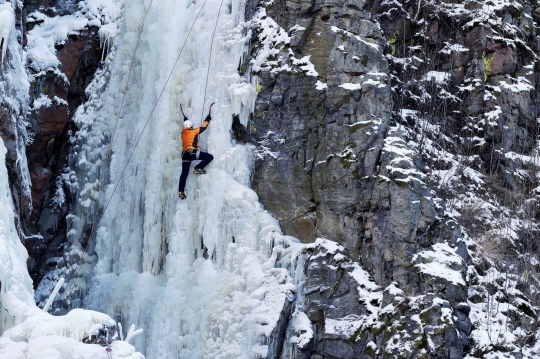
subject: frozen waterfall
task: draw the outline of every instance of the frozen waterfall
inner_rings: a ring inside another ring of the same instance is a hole
[[[87,91],[90,99],[78,112],[75,120],[80,128],[75,145],[74,167],[66,175],[72,187],[80,190],[78,214],[71,218],[70,240],[75,244],[87,213],[92,219],[95,212],[91,201],[101,198],[102,206],[110,197],[140,133],[162,89],[199,10],[205,4],[163,95],[139,143],[99,228],[81,272],[89,280],[79,279],[73,286],[89,290],[81,306],[103,312],[125,324],[135,323],[146,331],[134,341],[135,347],[149,359],[192,358],[242,358],[265,357],[272,349],[271,334],[294,287],[286,269],[273,267],[276,255],[271,257],[274,246],[281,245],[280,258],[288,258],[296,240],[282,235],[278,223],[259,204],[257,195],[248,187],[250,180],[251,147],[233,143],[230,131],[234,114],[239,114],[242,122],[247,123],[257,92],[237,71],[250,37],[249,30],[244,20],[245,0],[224,0],[220,15],[210,64],[208,63],[213,32],[221,0],[163,0],[153,2],[146,20],[127,95],[113,143],[111,162],[104,177],[100,171],[110,143],[142,18],[151,1],[132,0],[124,2],[124,20],[103,68]],[[188,198],[185,202],[178,199],[177,190],[181,166],[181,103],[189,118],[197,125],[202,122],[201,113],[207,114],[209,103],[216,101],[209,130],[201,136],[203,149],[213,154],[215,159],[204,176],[189,175],[186,191]],[[203,104],[207,66],[210,70],[207,99]],[[107,185],[102,196],[99,189],[102,177]],[[75,274],[73,266],[67,276]]]

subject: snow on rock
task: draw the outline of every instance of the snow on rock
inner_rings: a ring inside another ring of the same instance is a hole
[[[337,254],[337,252],[346,250],[345,248],[336,242],[322,238],[317,238],[314,243],[308,244],[298,250],[305,250],[309,249],[313,250],[319,248],[320,252],[311,259],[316,259],[316,258],[325,256],[327,254]],[[300,255],[300,252],[296,252],[296,256]]]
[[[470,51],[469,50],[469,49],[460,44],[451,44],[447,42],[446,41],[445,46],[441,51],[440,49],[439,53],[450,55],[453,52],[461,53]]]
[[[317,239],[315,243],[301,246],[294,249],[293,272],[294,282],[297,288],[293,311],[298,318],[298,323],[293,319],[289,327],[289,339],[283,350],[295,350],[294,345],[310,346],[315,342],[320,346],[327,347],[340,346],[341,341],[348,343],[361,343],[366,340],[372,340],[371,350],[388,357],[416,357],[419,346],[427,344],[423,350],[425,354],[438,352],[445,331],[456,331],[457,314],[448,301],[441,298],[432,293],[425,293],[414,296],[408,295],[394,281],[385,287],[378,285],[368,271],[364,269],[360,263],[352,260],[343,246],[328,239]],[[308,318],[299,313],[321,313]],[[323,327],[323,331],[314,329]],[[342,303],[347,303],[345,309]]]
[[[78,5],[81,12],[89,20],[91,25],[95,26],[99,26],[102,24],[107,24],[117,22],[122,16],[123,0],[86,0],[80,2]]]
[[[388,172],[396,182],[407,183],[414,182],[423,183],[424,174],[416,169],[414,162],[418,152],[404,140],[401,132],[399,126],[389,128],[388,135],[384,140],[384,145],[383,150],[389,159],[388,164],[385,166]]]
[[[290,338],[290,342],[297,345],[301,349],[305,347],[310,341],[313,337],[313,330],[311,327],[311,323],[309,319],[305,313],[296,309],[292,316],[292,329],[295,335]]]
[[[319,80],[317,80],[316,87],[316,89],[320,91],[323,90],[327,89],[328,87],[328,85],[327,84],[322,82]]]
[[[88,23],[88,19],[80,14],[74,15],[50,17],[42,17],[43,22],[36,26],[27,33],[28,42],[26,55],[28,64],[34,71],[38,72],[50,70],[54,70],[58,67],[59,63],[56,53],[55,45],[64,43],[67,39],[69,35],[74,34],[86,27]],[[34,13],[28,16],[36,18],[39,15]]]
[[[461,266],[467,266],[463,259],[456,254],[456,249],[451,248],[447,243],[437,243],[432,246],[432,250],[426,250],[419,253],[414,256],[412,261],[421,272],[432,276],[442,278],[456,285],[465,285],[465,282],[459,270],[454,269],[453,267],[461,269]],[[423,263],[417,263],[418,259],[423,259]]]
[[[360,264],[350,260],[344,247],[336,242],[319,237],[314,243],[297,247],[293,255],[293,266],[296,266],[296,281],[303,284],[298,285],[296,305],[301,308],[306,307],[304,288],[305,281],[304,274],[306,266],[316,271],[319,266],[324,266],[335,272],[339,269],[344,269],[346,274],[358,284],[356,288],[358,295],[357,299],[366,309],[365,315],[353,314],[337,318],[325,317],[325,333],[341,338],[349,338],[360,328],[366,328],[378,322],[380,313],[383,294],[383,288],[376,284],[368,272],[362,268]],[[304,336],[296,335],[290,339],[295,343],[308,340],[314,333],[304,329]],[[303,325],[293,323],[293,331],[298,332],[295,327],[310,328],[302,315],[297,320]],[[392,283],[393,292],[400,291]]]
[[[305,74],[309,76],[313,76],[317,77],[319,75],[318,74],[313,64],[310,60],[311,55],[307,55],[299,59],[295,58],[292,59],[292,63],[300,68]]]
[[[362,326],[363,320],[359,316],[355,315],[348,315],[348,316],[338,319],[325,318],[325,333],[342,337],[349,337],[353,336],[356,331]]]
[[[55,45],[63,44],[67,39],[69,35],[76,34],[89,26],[93,26],[100,27],[99,34],[102,46],[106,48],[110,47],[111,39],[115,37],[118,33],[116,22],[121,19],[122,11],[122,0],[88,0],[78,3],[79,10],[72,15],[49,17],[37,11],[28,15],[27,22],[36,22],[37,24],[32,30],[27,33],[28,42],[26,50],[26,57],[28,65],[39,74],[43,71],[56,71],[59,63],[56,53]]]
[[[339,87],[343,88],[347,90],[351,90],[352,91],[361,89],[361,84],[345,83],[338,86]]]
[[[53,359],[68,358],[91,359],[123,358],[128,359],[144,359],[143,355],[135,351],[134,347],[123,341],[112,341],[109,346],[110,350],[110,357],[106,349],[107,341],[103,346],[96,344],[85,344],[82,340],[91,341],[103,334],[106,337],[110,330],[115,327],[115,323],[109,316],[92,311],[77,309],[73,310],[66,315],[57,317],[48,314],[35,307],[29,311],[28,317],[23,323],[8,330],[0,337],[0,357],[5,358],[36,359]],[[8,300],[6,305],[14,305]],[[3,297],[3,302],[7,299]]]
[[[308,55],[301,58],[296,58],[292,49],[286,47],[292,42],[290,37],[286,30],[279,26],[277,22],[268,15],[265,8],[261,7],[257,11],[251,21],[251,25],[257,33],[258,48],[250,63],[252,71],[255,73],[265,70],[269,70],[274,74],[283,71],[296,71],[301,72],[308,76],[318,77],[318,74]],[[300,27],[294,26],[291,31],[300,30]]]
[[[353,33],[343,29],[339,28],[336,26],[332,26],[331,29],[334,32],[344,35],[348,37],[354,38],[358,41],[366,45],[376,51],[379,51],[379,45],[375,43],[370,42],[374,40],[370,39],[365,39],[360,36],[353,34]]]
[[[0,41],[1,45],[0,68],[1,68],[6,52],[8,44],[9,36],[14,26],[15,16],[13,8],[11,2],[7,2],[0,5]]]
[[[446,72],[434,71],[430,71],[424,75],[422,79],[425,81],[434,81],[439,84],[444,84],[451,80],[451,76],[450,74]]]

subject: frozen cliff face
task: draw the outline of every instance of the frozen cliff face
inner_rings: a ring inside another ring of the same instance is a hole
[[[15,10],[20,11],[19,4],[5,2],[0,5],[0,34],[2,38],[3,51],[0,72],[0,117],[2,121],[0,147],[0,358],[52,358],[69,357],[92,358],[122,358],[139,359],[144,357],[135,351],[134,347],[123,341],[116,341],[110,345],[112,352],[107,352],[105,347],[94,344],[90,344],[105,338],[103,344],[107,345],[115,338],[116,324],[109,316],[92,311],[76,310],[63,317],[54,317],[38,308],[34,302],[32,281],[27,268],[27,264],[30,258],[23,244],[27,238],[20,226],[27,219],[32,208],[30,200],[30,179],[25,150],[25,144],[29,143],[26,130],[26,116],[28,108],[28,98],[29,82],[23,64],[22,48],[17,40],[20,34],[15,28]]]
[[[0,5],[0,41],[1,45],[0,82],[0,119],[4,125],[0,128],[0,134],[8,150],[6,165],[7,165],[18,220],[28,218],[31,209],[30,196],[30,179],[28,173],[27,158],[25,148],[27,142],[26,121],[25,117],[28,110],[28,92],[29,84],[22,60],[22,52],[18,42],[18,32],[15,27],[15,14],[18,8],[16,3],[5,2]]]
[[[61,274],[69,279],[53,309],[60,314],[65,304],[102,310],[125,324],[134,321],[146,328],[135,344],[151,358],[182,356],[297,358],[384,358],[537,356],[537,275],[538,191],[536,61],[538,8],[513,2],[446,4],[415,2],[225,2],[214,45],[207,99],[203,101],[210,39],[220,2],[212,2],[202,13],[139,146],[134,147],[201,4],[161,2],[151,8],[134,64],[131,59],[147,1],[129,2],[121,12],[121,2],[95,1],[28,4],[29,44],[38,45],[53,32],[56,36],[44,52],[30,52],[28,64],[46,64],[32,82],[34,127],[61,115],[52,132],[40,132],[30,159],[35,165],[34,205],[40,208],[40,230],[49,229],[50,250],[65,238],[56,232],[54,221],[66,214],[55,205],[73,199],[75,209],[58,228],[69,231],[70,247],[47,263],[52,267],[37,296],[42,304]],[[203,135],[203,144],[217,157],[206,177],[188,179],[188,202],[177,203],[175,192],[179,173],[179,102],[197,122],[213,100],[218,100],[210,130]],[[73,148],[63,176],[46,172],[53,156],[64,157],[71,137]],[[91,242],[87,239],[104,206],[109,208]],[[135,64],[123,108],[119,106],[131,65]],[[133,150],[133,157],[109,206],[109,199]],[[247,42],[252,44],[248,59],[241,58]],[[114,143],[111,162],[106,161],[110,141]],[[104,64],[90,84],[100,59]],[[62,93],[46,92],[52,83]],[[116,118],[120,119],[118,132],[112,136]],[[299,237],[307,246],[281,234]],[[272,220],[259,201],[279,220]],[[66,120],[76,112],[72,128]],[[230,141],[231,124],[236,141]]]
[[[39,309],[34,302],[32,283],[26,264],[29,255],[20,240],[15,225],[15,217],[8,180],[8,172],[4,162],[7,150],[0,138],[0,290],[0,358],[35,359],[74,357],[83,358],[119,358],[140,359],[145,358],[125,341],[112,341],[118,338],[116,331],[116,323],[107,315],[92,311],[74,310],[63,316],[55,317]],[[103,346],[93,343],[97,342],[108,347],[109,351]]]
[[[27,127],[30,139],[27,148],[30,176],[32,183],[32,200],[33,210],[30,217],[23,224],[25,230],[29,235],[26,246],[30,253],[29,270],[36,286],[46,273],[55,267],[62,254],[62,246],[66,241],[66,217],[72,205],[74,195],[65,183],[66,167],[71,146],[71,136],[77,129],[71,120],[78,106],[86,100],[85,89],[90,84],[103,56],[108,52],[100,47],[100,35],[102,28],[113,25],[120,17],[120,3],[113,1],[102,2],[98,1],[62,2],[52,1],[48,3],[36,1],[27,1],[21,11],[25,19],[23,30],[26,46],[25,64],[29,74],[30,86],[30,110],[27,117]],[[37,301],[45,300],[49,291],[42,296],[38,290]]]

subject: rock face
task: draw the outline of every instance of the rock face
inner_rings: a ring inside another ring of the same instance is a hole
[[[25,245],[33,259],[29,262],[29,272],[37,285],[45,273],[56,266],[56,258],[62,256],[61,244],[66,242],[66,216],[70,208],[71,196],[63,184],[62,175],[66,166],[70,149],[70,134],[76,130],[70,120],[76,109],[85,99],[84,91],[92,79],[101,59],[100,43],[96,28],[89,28],[74,35],[70,35],[66,42],[55,44],[59,64],[57,71],[53,68],[38,72],[29,64],[31,79],[30,93],[33,100],[32,109],[27,117],[28,127],[32,140],[27,149],[30,174],[32,185],[32,199],[33,211],[24,225],[26,232],[33,235],[26,240]],[[76,10],[76,1],[61,2],[53,1],[28,1],[23,9],[24,15],[37,11],[53,16],[71,14]],[[34,26],[35,23],[25,24],[25,27]]]
[[[536,67],[537,30],[533,23],[539,12],[535,6],[503,1],[495,7],[476,1],[455,4],[334,1],[314,2],[277,1],[248,7],[254,12],[256,29],[250,65],[259,93],[255,112],[248,128],[234,127],[239,140],[252,142],[257,148],[253,185],[267,209],[278,218],[285,232],[310,243],[320,236],[337,241],[348,251],[341,257],[358,264],[384,292],[401,291],[405,301],[388,298],[371,305],[378,309],[374,326],[359,326],[358,336],[332,337],[327,320],[346,320],[346,315],[365,319],[367,304],[348,306],[343,303],[362,302],[362,294],[347,288],[346,300],[337,297],[321,277],[335,283],[340,261],[327,256],[322,264],[316,251],[305,265],[305,296],[299,295],[296,305],[305,309],[315,335],[291,356],[308,358],[395,357],[463,358],[467,353],[477,358],[489,353],[537,356],[536,341],[527,342],[527,349],[517,353],[529,337],[521,334],[511,339],[493,339],[490,327],[495,319],[485,312],[494,294],[499,305],[518,291],[526,299],[529,323],[519,322],[509,313],[497,313],[497,328],[500,333],[520,328],[530,334],[537,304],[531,296],[539,276],[529,274],[538,262],[530,257],[532,233],[538,233],[538,210],[531,209],[538,203],[538,168],[533,159],[538,153],[536,116],[538,103]],[[384,322],[389,330],[385,336],[378,332]],[[470,299],[472,285],[476,288],[474,300]],[[520,219],[508,224],[508,216]],[[391,303],[395,311],[384,310]]]
[[[279,159],[269,158],[257,162],[253,184],[266,207],[275,214],[286,231],[304,241],[311,241],[318,236],[327,236],[347,244],[347,248],[356,254],[359,247],[357,234],[362,226],[362,220],[358,215],[359,201],[364,191],[359,179],[375,174],[385,133],[388,129],[391,107],[390,85],[387,77],[388,67],[381,50],[385,46],[379,28],[363,16],[354,3],[347,7],[348,16],[341,16],[343,4],[330,2],[312,8],[302,3],[275,2],[272,9],[268,10],[268,15],[280,14],[285,17],[280,25],[286,29],[299,25],[292,33],[290,46],[297,56],[308,56],[319,76],[305,76],[302,71],[290,73],[283,72],[274,77],[271,70],[260,72],[262,86],[251,125],[248,129],[251,141],[256,143],[263,139],[268,142],[272,151],[279,153]],[[317,89],[317,81],[325,84]],[[349,24],[349,16],[356,19]],[[351,88],[342,84],[354,84]]]
[[[420,357],[461,358],[470,346],[471,323],[468,317],[466,275],[471,259],[458,224],[445,210],[425,175],[426,160],[419,148],[410,144],[409,130],[395,121],[403,105],[390,87],[398,81],[391,71],[393,64],[386,52],[393,51],[393,40],[385,37],[370,4],[353,2],[302,3],[277,1],[259,10],[273,19],[290,37],[289,48],[276,46],[279,52],[261,66],[260,46],[269,40],[264,30],[257,31],[251,64],[253,72],[259,79],[259,93],[253,118],[243,137],[257,146],[253,185],[266,208],[278,218],[285,232],[309,243],[321,236],[334,240],[346,247],[347,256],[370,275],[383,292],[401,291],[406,299],[387,313],[384,308],[393,301],[390,297],[373,304],[379,314],[372,314],[378,325],[361,327],[354,337],[332,337],[323,320],[345,320],[346,316],[366,317],[366,307],[358,304],[363,298],[353,290],[345,289],[346,299],[336,297],[321,278],[334,282],[338,273],[319,264],[306,264],[306,285],[321,297],[306,294],[304,306],[320,315],[308,315],[318,335],[299,351],[302,358],[347,358],[368,353],[365,347],[369,341],[376,357]],[[508,51],[491,62],[506,68],[513,67]],[[438,41],[438,27],[433,25],[425,32],[432,41]],[[267,18],[257,15],[259,29],[269,26]],[[420,313],[426,317],[416,326],[409,322]],[[317,73],[305,71],[306,55]],[[436,269],[439,264],[449,272],[444,275]],[[289,63],[292,70],[284,70],[283,63]],[[426,341],[438,344],[426,347]],[[381,329],[385,322],[388,331]]]
[[[468,319],[469,305],[461,304],[453,311],[450,301],[438,298],[434,292],[423,296],[407,296],[395,283],[383,289],[358,263],[351,260],[344,248],[330,241],[318,239],[315,244],[306,247],[299,256],[296,271],[305,273],[305,282],[299,281],[297,297],[301,299],[301,305],[297,299],[291,327],[290,347],[286,352],[291,353],[287,358],[414,358],[463,358],[463,341],[470,332],[470,323]],[[299,325],[295,318],[305,315],[311,324],[311,328]],[[429,349],[425,342],[430,342],[435,345]],[[452,312],[460,318],[452,318]]]

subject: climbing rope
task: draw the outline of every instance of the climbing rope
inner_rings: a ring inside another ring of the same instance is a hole
[[[219,7],[218,14],[212,36],[210,47],[210,52],[209,56],[208,65],[205,83],[205,87],[201,117],[201,123],[203,120],[204,114],[204,110],[207,92],[209,74],[212,55],[213,44],[216,30],[218,25],[221,9],[223,4],[223,0],[222,0]],[[210,107],[211,108],[212,104]]]
[[[104,183],[104,169],[110,161],[112,151],[112,147],[125,101],[129,86],[130,81],[134,66],[136,57],[136,54],[139,47],[145,22],[154,0],[151,0],[149,5],[146,10],[141,22],[138,32],[138,37],[136,45],[132,55],[130,67],[128,73],[128,77],[125,84],[123,94],[115,124],[105,158],[105,159],[99,169],[100,179],[99,184]],[[80,243],[87,222],[91,212],[98,213],[97,206],[103,197],[103,186],[98,190],[99,196],[99,201],[93,200],[91,197],[91,204],[85,215],[84,221],[82,223],[76,243]],[[69,264],[73,258],[75,251],[72,251],[67,262]],[[66,299],[65,294],[69,292],[68,287],[64,293],[64,299]],[[94,203],[96,204],[95,211],[92,211]],[[72,290],[75,284],[74,282],[69,289]]]
[[[121,181],[137,147],[158,105],[172,76],[191,33],[207,1],[205,0],[200,9],[189,31],[178,55],[158,97],[134,146],[123,169],[121,174],[115,185],[114,189],[97,221],[94,220],[87,243],[84,249],[83,254],[77,264],[75,278],[71,287],[73,289],[80,273],[81,268],[81,264],[84,260],[86,256],[94,234],[95,230],[99,225],[104,216]],[[119,114],[111,140],[108,155],[110,155],[110,151],[120,116],[120,112]],[[218,14],[218,17],[212,38],[212,44],[214,38],[221,9],[224,0],[222,0]],[[141,27],[139,35],[139,40],[142,33],[142,27],[143,25],[153,0],[148,8],[144,18]],[[124,91],[124,96],[121,103],[123,104],[128,88],[128,83],[127,81]],[[209,63],[206,82],[207,82],[210,63]],[[71,297],[72,292],[66,290],[65,294],[69,292]],[[206,83],[205,92],[205,100],[206,98],[206,91],[207,83]],[[131,69],[128,78],[128,82],[131,75]],[[135,52],[137,49],[139,44],[138,40]],[[203,115],[204,113],[204,101],[203,103]],[[81,236],[83,231],[84,227],[81,230]],[[135,53],[134,51],[133,60],[135,57]],[[210,54],[209,62],[211,58],[211,52]],[[102,198],[100,194],[100,200]]]

